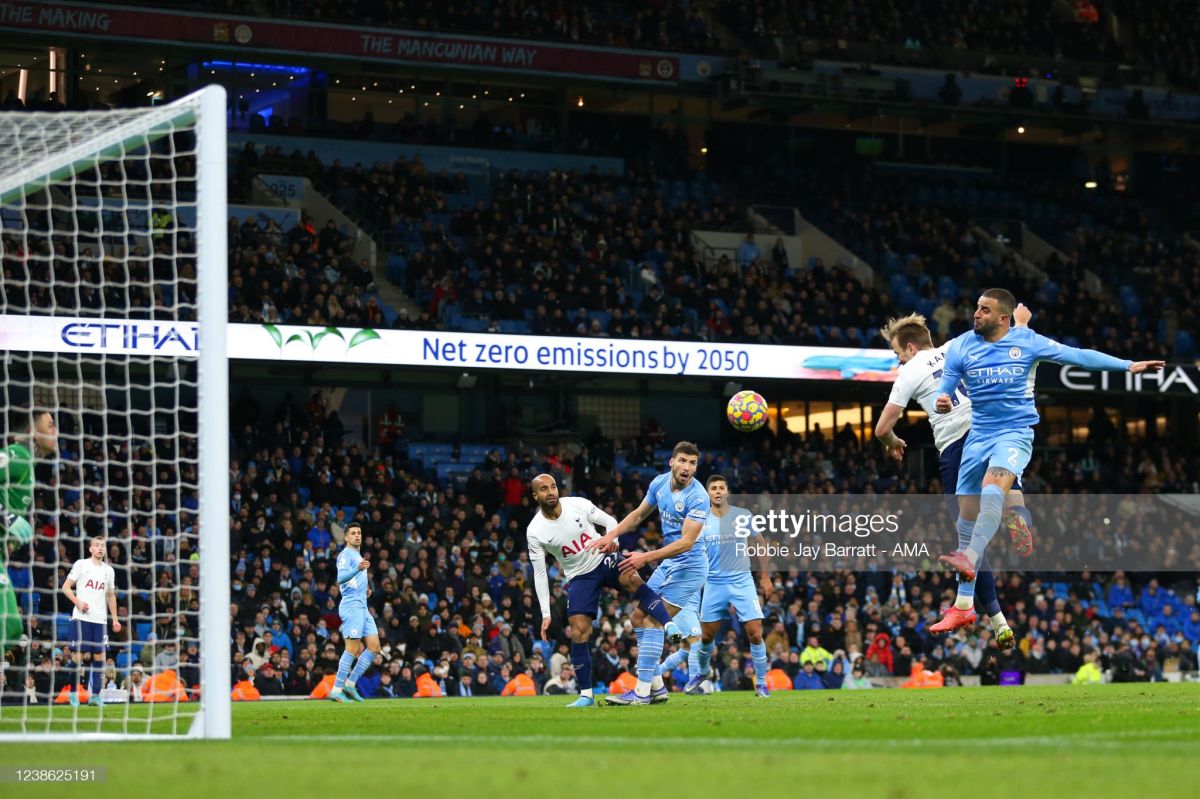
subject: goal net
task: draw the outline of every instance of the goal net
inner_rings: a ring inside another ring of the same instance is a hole
[[[3,443],[0,453],[0,532],[4,565],[0,578],[0,642],[6,650],[0,694],[0,738],[230,736],[230,714],[226,307],[226,155],[224,90],[212,86],[164,107],[99,113],[0,113],[0,331]],[[90,553],[96,536],[102,538],[103,565]]]

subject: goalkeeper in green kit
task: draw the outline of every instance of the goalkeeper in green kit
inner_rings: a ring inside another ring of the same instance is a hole
[[[23,412],[15,417],[13,429],[17,431],[14,442],[0,451],[0,571],[0,650],[6,657],[9,651],[18,647],[24,630],[24,626],[15,591],[8,578],[7,565],[10,549],[28,544],[32,540],[33,530],[29,518],[33,503],[33,490],[35,458],[51,455],[57,450],[57,428],[53,415],[47,410],[34,410],[27,415]]]

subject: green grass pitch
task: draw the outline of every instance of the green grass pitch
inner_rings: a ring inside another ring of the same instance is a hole
[[[761,701],[746,693],[673,698],[658,707],[567,709],[563,697],[374,701],[352,706],[312,701],[235,704],[233,741],[26,743],[0,744],[0,763],[7,765],[106,766],[108,782],[87,788],[88,797],[203,796],[335,797],[347,794],[426,797],[493,796],[640,797],[674,790],[711,797],[803,796],[918,798],[933,796],[1006,797],[1010,799],[1152,795],[1156,798],[1200,796],[1200,684],[1139,684],[1075,687],[786,692]],[[77,795],[80,786],[25,786],[8,795]],[[0,731],[11,732],[15,708],[3,708]],[[81,708],[81,727],[94,718],[98,710]]]

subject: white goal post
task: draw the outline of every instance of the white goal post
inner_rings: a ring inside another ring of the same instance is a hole
[[[0,588],[15,597],[22,627],[20,641],[0,640],[10,652],[0,682],[0,741],[231,737],[231,721],[227,303],[227,198],[226,91],[210,86],[165,106],[127,110],[50,113],[0,113],[0,274],[1,446],[32,452],[32,487],[23,490],[12,468],[0,474],[0,502],[25,491],[33,499],[25,517],[34,530],[27,541],[0,521]],[[94,536],[103,536],[114,585],[121,631],[107,618],[105,642],[91,645],[72,616],[61,585]],[[58,428],[57,446],[43,447],[36,430],[48,410]],[[54,335],[39,336],[47,317],[52,318]]]

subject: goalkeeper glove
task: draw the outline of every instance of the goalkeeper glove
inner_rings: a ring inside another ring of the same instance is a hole
[[[27,520],[0,505],[0,516],[4,519],[8,535],[13,537],[21,544],[25,544],[32,540],[33,534],[33,528]]]

